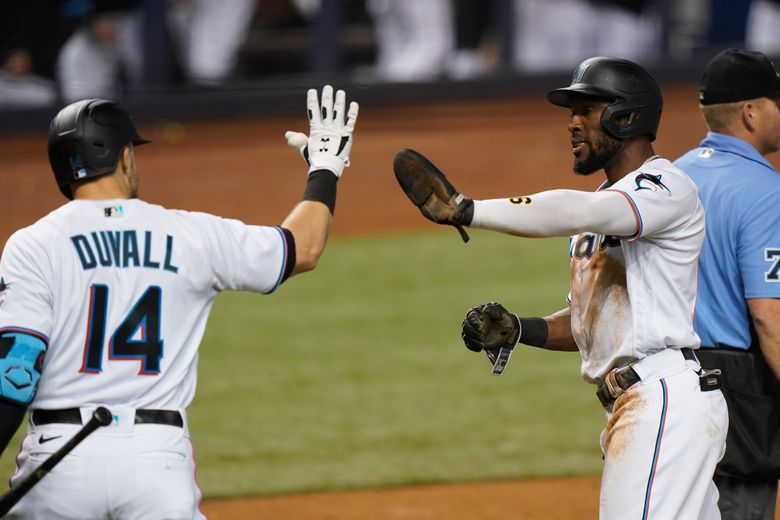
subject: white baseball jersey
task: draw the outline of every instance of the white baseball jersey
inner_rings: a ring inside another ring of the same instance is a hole
[[[690,178],[665,159],[655,158],[606,189],[618,192],[624,196],[634,210],[639,230],[634,236],[618,238],[590,233],[582,233],[570,239],[570,249],[572,269],[570,300],[572,320],[572,333],[582,355],[582,375],[587,382],[600,383],[608,371],[631,361],[642,359],[667,347],[679,348],[699,346],[699,339],[692,326],[696,293],[698,256],[704,239],[705,221],[704,211],[695,185]]]
[[[252,226],[206,214],[167,209],[138,200],[76,201],[60,207],[33,225],[14,234],[7,242],[0,269],[7,286],[5,301],[0,308],[0,328],[13,327],[27,329],[49,338],[39,389],[30,408],[57,409],[97,404],[164,409],[180,409],[188,407],[195,391],[198,348],[213,300],[222,289],[246,290],[269,293],[282,281],[287,266],[287,241],[281,228]]]
[[[718,519],[717,491],[711,479],[716,464],[724,452],[728,418],[725,401],[719,389],[701,386],[698,362],[679,349],[700,346],[692,325],[696,290],[698,256],[704,237],[704,213],[694,182],[666,159],[653,157],[614,184],[595,193],[556,189],[527,197],[475,202],[472,225],[527,236],[563,236],[587,229],[570,239],[571,270],[570,303],[572,333],[582,357],[582,376],[589,382],[601,385],[610,369],[632,369],[638,380],[606,408],[607,423],[600,439],[605,461],[602,478],[599,519],[606,520],[633,518]],[[629,233],[633,236],[610,236]]]
[[[705,217],[696,187],[690,178],[665,159],[654,158],[606,189],[621,193],[633,208],[639,229],[634,236],[618,238],[585,232],[571,238],[571,290],[570,295],[572,332],[582,356],[582,375],[587,381],[600,384],[609,370],[630,364],[641,380],[609,407],[601,441],[604,456],[599,517],[603,519],[644,518],[697,518],[718,519],[717,492],[711,476],[724,451],[728,420],[725,402],[720,391],[701,391],[697,361],[685,360],[679,349],[700,346],[692,325],[696,293],[698,257],[704,239]]]
[[[72,201],[10,237],[0,262],[0,272],[6,288],[0,310],[0,329],[22,330],[48,341],[38,392],[29,408],[36,410],[74,411],[84,424],[97,404],[109,407],[115,422],[93,433],[25,496],[6,517],[10,519],[81,520],[89,518],[146,519],[151,518],[204,519],[199,510],[201,494],[195,479],[195,465],[185,411],[195,393],[198,349],[213,300],[223,288],[271,293],[294,268],[294,249],[289,232],[280,228],[252,226],[206,214],[164,209],[141,200]],[[64,420],[38,423],[34,411],[17,459],[18,467],[10,482],[13,487],[82,427]],[[179,426],[139,419],[139,410],[169,410],[181,417]]]

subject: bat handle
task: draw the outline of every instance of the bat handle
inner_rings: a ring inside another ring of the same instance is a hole
[[[97,429],[111,423],[113,419],[111,412],[106,408],[101,406],[94,411],[89,421],[69,440],[48,458],[43,463],[0,498],[0,517],[4,516],[26,493],[83,440]]]

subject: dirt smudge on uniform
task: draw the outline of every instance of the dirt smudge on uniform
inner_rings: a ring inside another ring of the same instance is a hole
[[[646,403],[635,389],[625,393],[614,403],[613,412],[605,428],[605,457],[614,462],[624,454],[631,444],[635,432],[641,419]]]
[[[604,304],[609,300],[616,299],[628,302],[626,277],[625,268],[603,250],[597,252],[589,263],[593,282],[589,288],[589,298],[590,304],[587,309],[584,324],[585,328],[590,331],[592,337],[602,319],[602,315],[606,309]],[[610,306],[610,310],[624,312],[629,307],[617,306]],[[621,321],[623,317],[615,316],[613,312],[605,318]]]

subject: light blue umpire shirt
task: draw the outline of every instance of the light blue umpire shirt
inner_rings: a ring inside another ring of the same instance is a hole
[[[699,263],[697,300],[694,319],[694,327],[704,347],[747,349],[751,344],[751,323],[746,300],[754,298],[780,298],[780,175],[752,145],[738,138],[714,132],[709,132],[699,146],[685,154],[674,163],[692,178],[698,187],[706,215],[706,235]]]

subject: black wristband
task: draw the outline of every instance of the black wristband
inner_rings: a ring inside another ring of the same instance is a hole
[[[330,210],[331,214],[335,213],[335,208],[338,178],[332,171],[323,169],[314,171],[309,174],[305,191],[303,196],[303,200],[320,202],[326,205]]]
[[[472,199],[467,199],[465,207],[461,217],[459,223],[465,226],[470,226],[473,220],[474,204]]]
[[[547,341],[549,331],[547,323],[543,318],[537,317],[520,317],[519,319],[521,326],[521,333],[519,342],[530,346],[539,347],[544,347]]]

